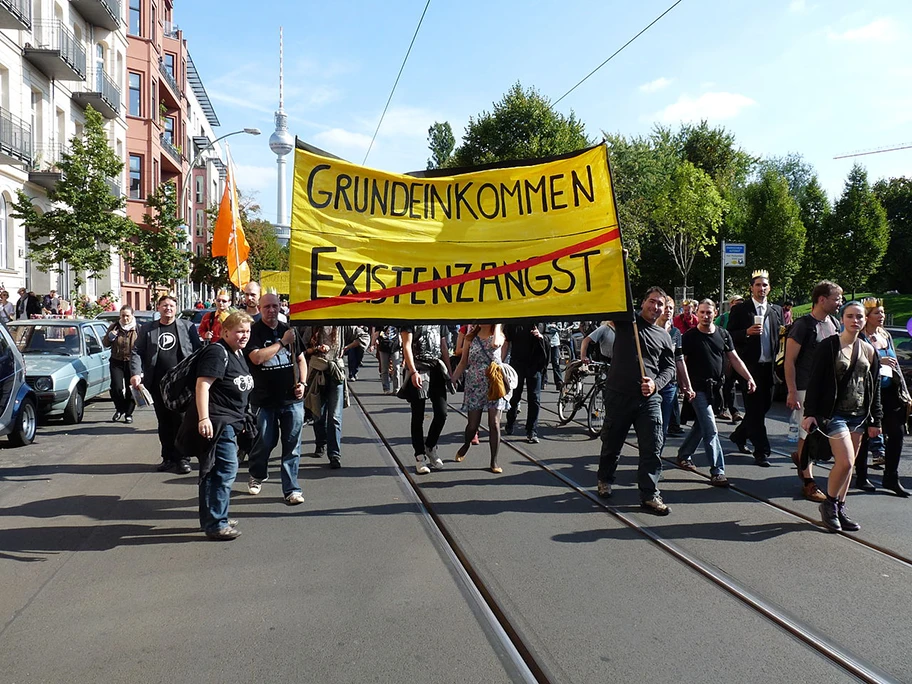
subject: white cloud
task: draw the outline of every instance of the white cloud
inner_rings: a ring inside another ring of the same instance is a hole
[[[649,93],[653,93],[663,89],[670,85],[672,81],[664,77],[661,77],[650,82],[640,85],[638,89],[640,92]]]
[[[794,13],[803,13],[807,11],[807,6],[805,0],[792,0],[789,5],[788,11]]]
[[[669,123],[697,121],[703,119],[718,121],[734,118],[745,108],[757,104],[754,100],[744,95],[724,92],[707,92],[695,98],[683,94],[676,103],[670,105],[663,110],[655,114],[653,118]]]
[[[899,38],[899,26],[890,18],[879,18],[866,25],[840,32],[828,31],[829,40],[851,42],[891,42]]]

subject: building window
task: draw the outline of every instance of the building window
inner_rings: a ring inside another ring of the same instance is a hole
[[[156,9],[155,5],[151,5],[151,26],[150,31],[151,39],[154,45],[156,39],[157,32],[156,17]]]
[[[138,117],[142,116],[141,105],[141,75],[133,72],[129,72],[129,115]]]
[[[141,0],[129,0],[129,34],[136,36],[141,36]]]
[[[130,188],[129,195],[131,199],[142,199],[142,156],[131,154],[129,158]]]
[[[174,145],[174,133],[175,119],[172,117],[164,117],[164,128],[163,139],[170,144]]]
[[[8,269],[8,227],[9,223],[7,209],[7,202],[5,197],[0,194],[0,269]]]
[[[202,210],[196,210],[196,235],[199,237],[207,237],[206,232],[207,227],[206,220],[205,212]]]
[[[170,53],[165,53],[164,58],[164,67],[166,72],[176,81],[175,70],[175,56]]]
[[[203,204],[205,200],[204,194],[205,180],[204,176],[198,175],[195,179],[195,202],[198,204]]]
[[[201,243],[197,243],[196,248],[196,254],[199,259],[203,256],[203,246]]]

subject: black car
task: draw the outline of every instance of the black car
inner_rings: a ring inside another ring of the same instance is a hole
[[[190,321],[192,323],[198,326],[201,322],[204,315],[215,310],[214,308],[192,308],[190,309],[185,309],[179,314],[179,318]]]
[[[906,328],[900,327],[887,327],[886,329],[892,337],[896,354],[898,358],[901,369],[908,385],[912,386],[912,337]]]

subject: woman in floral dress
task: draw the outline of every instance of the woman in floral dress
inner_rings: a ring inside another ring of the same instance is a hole
[[[455,457],[456,463],[464,460],[480,425],[483,412],[487,411],[488,419],[490,455],[490,470],[496,474],[502,473],[502,468],[498,465],[497,458],[500,440],[500,416],[502,411],[508,408],[509,395],[494,401],[488,401],[488,382],[485,373],[491,362],[501,363],[501,352],[505,339],[500,324],[487,324],[478,326],[470,326],[465,339],[463,355],[453,375],[454,382],[464,375],[465,384],[463,410],[467,411],[468,418],[463,445],[459,449]]]

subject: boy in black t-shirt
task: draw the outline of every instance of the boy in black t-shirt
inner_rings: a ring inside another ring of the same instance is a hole
[[[702,440],[710,465],[711,485],[725,487],[730,485],[724,473],[724,459],[715,421],[714,406],[720,405],[722,387],[724,380],[724,359],[728,358],[734,371],[746,379],[749,393],[757,389],[753,378],[734,349],[732,338],[728,331],[714,325],[716,310],[713,300],[706,299],[700,302],[697,312],[698,325],[683,334],[682,349],[691,386],[683,390],[690,396],[696,418],[694,424],[678,451],[678,466],[696,472],[692,457]]]

